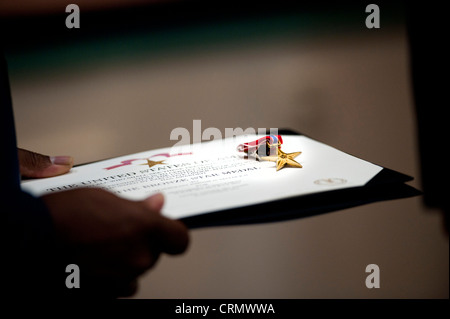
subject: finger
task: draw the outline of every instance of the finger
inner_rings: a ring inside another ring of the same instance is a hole
[[[161,252],[165,252],[171,254],[178,254],[185,251],[189,243],[189,239],[187,227],[180,221],[170,219],[155,213],[160,211],[164,202],[164,198],[162,194],[157,194],[143,201],[143,202],[148,211],[147,220],[147,229],[152,242],[152,247],[158,247]]]
[[[31,178],[39,178],[55,176],[63,174],[68,172],[72,168],[73,164],[73,158],[69,156],[61,156],[51,157],[19,148],[18,153],[19,164],[21,176]]]
[[[150,237],[153,245],[157,245],[161,251],[170,254],[178,254],[182,253],[187,249],[189,242],[189,238],[188,231],[185,225],[179,221],[169,219],[165,217],[161,216],[153,224],[153,226],[150,230]]]
[[[110,278],[85,275],[83,281],[84,283],[81,289],[84,296],[90,298],[102,299],[103,298],[113,298],[130,297],[136,293],[138,289],[138,283],[137,279],[126,280],[122,280],[115,277]]]
[[[138,283],[137,279],[134,279],[134,280],[128,283],[116,283],[116,284],[113,288],[113,289],[115,293],[118,297],[130,297],[134,295],[137,292],[138,288]]]
[[[145,205],[150,209],[153,211],[158,212],[160,212],[164,204],[164,196],[160,193],[158,193],[144,200]]]

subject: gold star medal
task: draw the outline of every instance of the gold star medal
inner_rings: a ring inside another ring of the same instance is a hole
[[[301,164],[293,159],[302,153],[300,152],[286,153],[281,150],[279,146],[277,149],[277,155],[275,156],[270,156],[260,157],[261,160],[265,161],[269,161],[276,162],[276,169],[277,171],[281,169],[286,165],[293,167],[302,168]]]
[[[277,171],[281,169],[286,165],[292,167],[302,168],[302,165],[293,159],[302,153],[300,152],[286,153],[281,150],[282,141],[282,137],[279,135],[269,135],[252,142],[240,144],[237,148],[238,151],[246,153],[247,157],[245,158],[255,158],[259,161],[271,161],[276,163],[276,169]]]

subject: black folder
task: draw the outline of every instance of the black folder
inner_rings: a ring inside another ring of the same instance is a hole
[[[379,173],[363,186],[359,187],[353,187],[299,196],[273,201],[264,202],[259,204],[230,209],[192,216],[181,219],[190,229],[218,226],[237,225],[243,225],[283,221],[308,217],[327,213],[336,212],[344,209],[381,201],[406,198],[421,195],[423,192],[405,183],[414,179],[412,177],[388,168],[384,167]],[[283,129],[278,131],[280,135],[305,135],[288,129]]]

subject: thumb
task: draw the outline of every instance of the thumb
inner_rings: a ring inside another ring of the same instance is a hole
[[[158,212],[160,212],[164,204],[164,197],[161,193],[157,193],[157,194],[151,196],[144,200],[144,204],[150,209],[153,211]]]
[[[160,214],[153,214],[149,220],[149,227],[150,231],[149,233],[150,239],[153,244],[153,247],[157,247],[158,251],[165,252],[169,254],[180,254],[186,250],[189,242],[189,237],[188,230],[182,222],[165,217]],[[160,193],[159,193],[144,200],[145,206],[153,211],[160,211],[164,203],[164,196]]]
[[[22,149],[18,148],[18,154],[20,173],[22,177],[35,178],[39,178],[55,176],[63,174],[68,172],[72,168],[73,164],[73,158],[69,156],[61,156],[51,157],[37,153]]]

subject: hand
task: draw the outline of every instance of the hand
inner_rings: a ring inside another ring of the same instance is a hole
[[[107,191],[91,188],[81,188],[68,191],[41,196],[53,219],[58,243],[65,253],[64,257],[71,263],[76,263],[80,269],[80,290],[94,296],[116,297],[132,295],[137,289],[137,277],[156,264],[160,253],[179,254],[186,250],[189,239],[186,227],[180,222],[163,217],[160,213],[164,200],[162,195],[158,194],[138,202],[122,199]],[[18,148],[20,172],[22,176],[34,178],[55,176],[68,172],[74,164],[71,156],[50,157]]]
[[[60,156],[52,157],[33,152],[26,150],[18,148],[18,154],[20,173],[22,177],[29,178],[39,178],[55,176],[63,174],[69,172],[73,165],[73,158],[70,156]]]
[[[105,293],[112,297],[132,295],[136,290],[136,278],[153,266],[157,260],[161,252],[176,254],[182,253],[188,246],[188,233],[186,227],[180,222],[163,217],[159,212],[163,205],[163,196],[158,194],[139,202],[128,201],[101,189],[80,189],[73,190],[46,195],[42,197],[54,220],[58,240],[63,244],[63,248],[80,268],[80,282],[84,282],[84,289],[90,290],[99,296]]]

